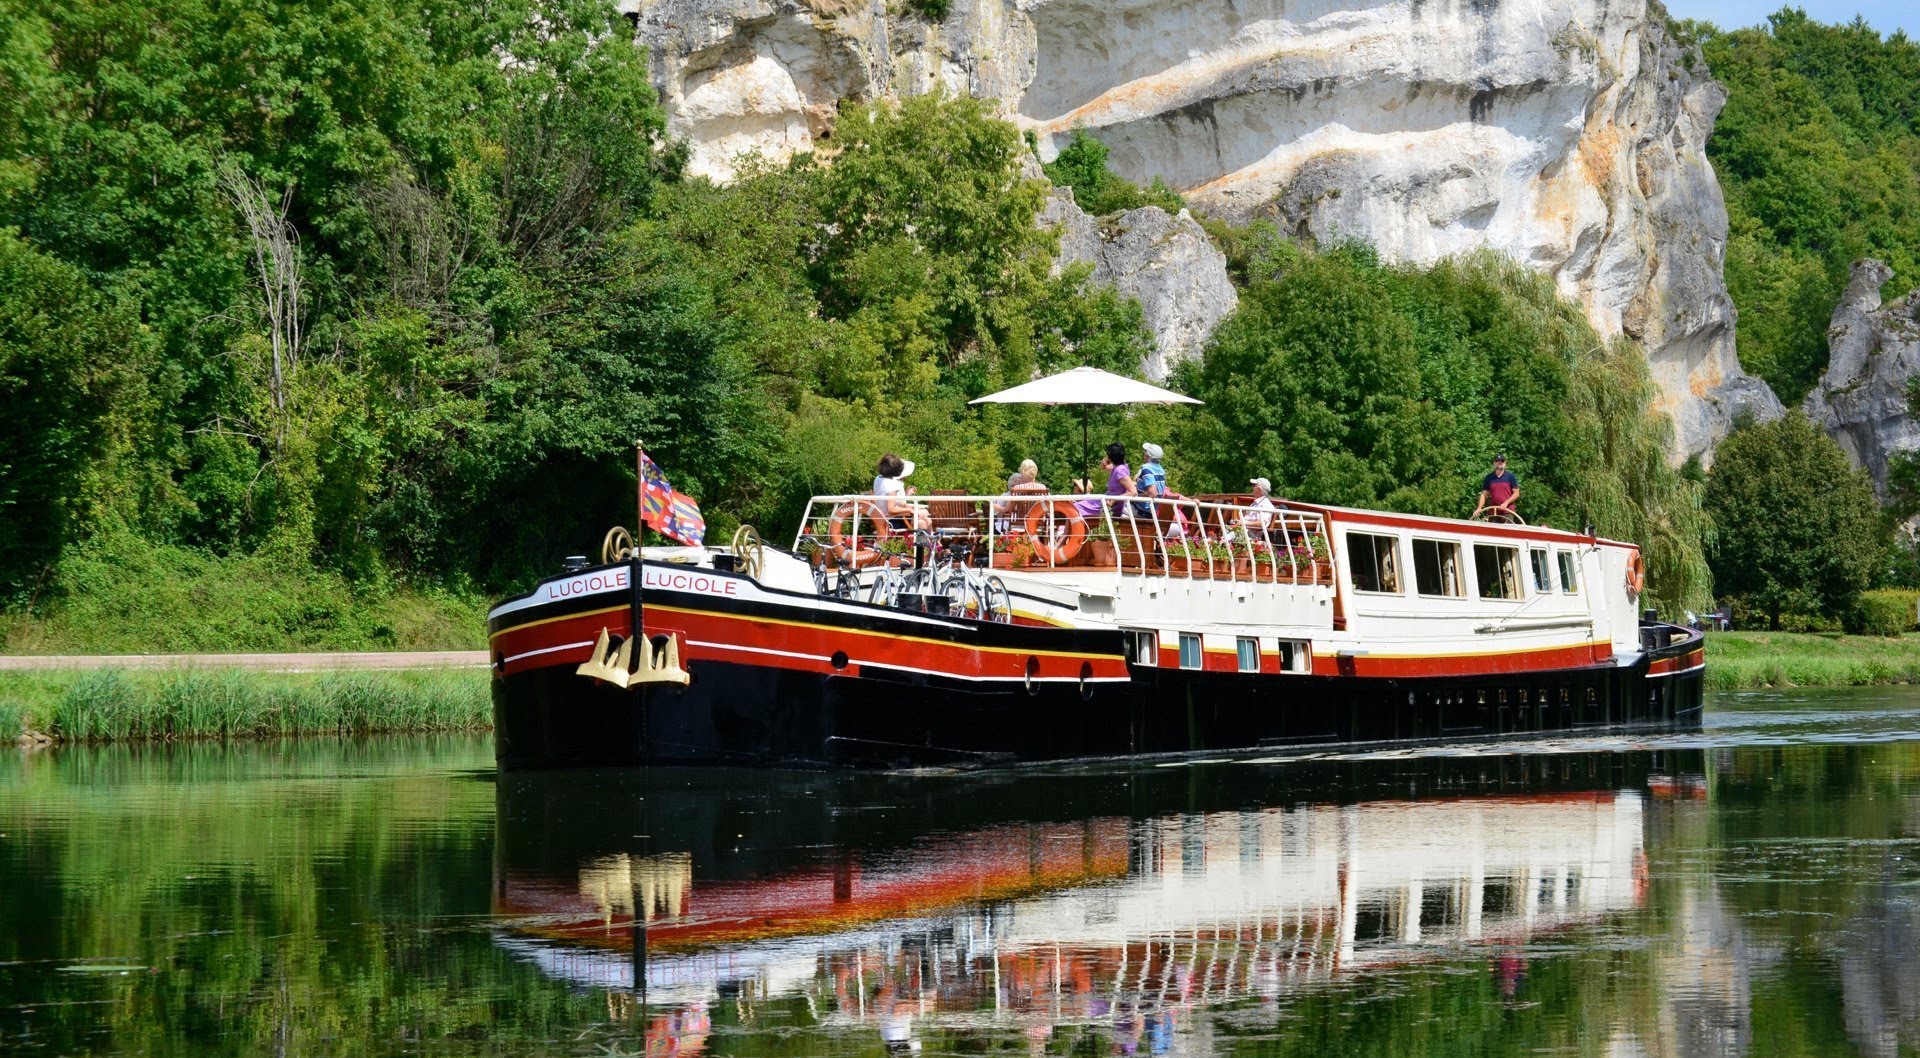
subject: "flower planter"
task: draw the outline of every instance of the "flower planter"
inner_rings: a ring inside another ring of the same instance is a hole
[[[1109,568],[1118,565],[1119,557],[1114,541],[1102,539],[1089,539],[1075,558],[1079,560],[1074,564],[1099,568]]]

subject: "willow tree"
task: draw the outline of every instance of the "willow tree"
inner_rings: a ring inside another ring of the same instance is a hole
[[[1654,409],[1658,396],[1640,349],[1625,339],[1593,346],[1576,364],[1566,411],[1573,441],[1569,449],[1586,470],[1575,477],[1573,503],[1600,534],[1640,544],[1648,578],[1647,599],[1666,608],[1707,608],[1713,597],[1713,578],[1704,551],[1714,526],[1704,506],[1702,484],[1669,462],[1672,433],[1671,421]]]

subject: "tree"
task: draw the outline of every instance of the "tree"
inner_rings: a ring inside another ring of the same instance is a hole
[[[115,458],[131,456],[145,418],[154,413],[144,380],[151,350],[129,305],[90,290],[81,271],[40,254],[14,231],[0,228],[0,406],[6,409],[6,428],[0,430],[0,598],[22,592],[101,511],[134,490],[116,478]]]
[[[1708,553],[1719,592],[1743,599],[1767,614],[1770,629],[1778,629],[1782,613],[1799,612],[1838,616],[1849,611],[1876,571],[1883,548],[1880,513],[1865,473],[1852,469],[1840,447],[1799,412],[1770,423],[1741,425],[1720,444],[1707,482],[1706,505],[1718,529]]]

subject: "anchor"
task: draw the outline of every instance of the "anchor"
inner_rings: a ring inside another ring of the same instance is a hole
[[[669,683],[684,686],[690,682],[689,675],[681,665],[676,637],[668,636],[665,643],[658,647],[639,637],[627,638],[616,648],[610,648],[609,631],[603,627],[599,634],[591,658],[576,668],[577,675],[610,683],[621,688],[653,683]],[[639,653],[635,658],[634,647],[636,640],[641,642]]]

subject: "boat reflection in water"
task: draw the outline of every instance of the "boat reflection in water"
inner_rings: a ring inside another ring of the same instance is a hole
[[[1505,989],[1526,974],[1518,944],[1639,907],[1646,890],[1643,813],[1650,797],[1687,796],[1703,767],[1697,752],[1225,764],[1026,775],[901,776],[682,771],[500,775],[495,905],[501,945],[558,978],[612,990],[646,1005],[651,1041],[687,1053],[704,1045],[715,1003],[803,999],[816,1029],[878,1034],[892,1049],[916,1050],[928,1030],[1022,1032],[1036,1048],[1063,1027],[1096,1028],[1124,1051],[1207,1051],[1195,1009],[1307,990],[1351,976],[1484,946]]]

